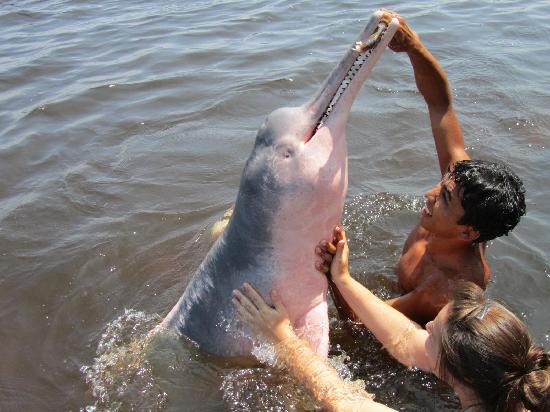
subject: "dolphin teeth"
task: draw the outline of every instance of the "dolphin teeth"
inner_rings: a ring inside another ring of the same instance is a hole
[[[339,100],[353,80],[356,75],[368,59],[385,34],[388,26],[383,23],[379,23],[377,30],[372,34],[366,42],[361,41],[357,41],[351,49],[359,53],[336,92],[315,128],[315,132],[322,127]]]

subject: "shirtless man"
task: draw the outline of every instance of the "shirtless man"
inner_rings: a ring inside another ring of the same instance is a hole
[[[525,211],[524,190],[521,180],[506,165],[484,161],[471,160],[465,150],[462,132],[452,105],[451,91],[445,72],[414,31],[408,27],[404,19],[387,10],[386,19],[396,16],[400,22],[400,27],[389,46],[394,52],[407,52],[413,68],[416,83],[427,104],[442,180],[425,193],[426,204],[422,207],[420,221],[407,238],[396,271],[403,294],[386,302],[418,323],[423,323],[432,320],[451,297],[453,280],[461,279],[472,281],[484,289],[487,285],[490,275],[490,270],[485,258],[485,242],[507,233],[516,226]],[[354,315],[341,297],[334,283],[330,282],[334,300],[341,316],[355,319]],[[333,243],[324,242],[316,249],[319,255],[333,254],[335,250]],[[328,273],[327,265],[318,261],[317,268]]]

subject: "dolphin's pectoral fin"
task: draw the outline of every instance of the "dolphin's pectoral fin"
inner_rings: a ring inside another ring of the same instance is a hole
[[[213,241],[217,240],[225,230],[228,224],[233,213],[233,206],[225,211],[222,218],[213,224],[212,228],[211,229],[211,236]]]

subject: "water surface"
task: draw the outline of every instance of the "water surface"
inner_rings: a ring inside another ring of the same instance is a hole
[[[544,1],[433,1],[380,3],[285,1],[143,1],[21,0],[0,4],[0,338],[4,355],[0,367],[0,410],[154,409],[175,410],[312,410],[313,403],[285,373],[261,368],[244,369],[201,353],[188,343],[154,342],[154,351],[147,350],[146,332],[175,304],[191,274],[210,246],[209,227],[234,202],[242,169],[263,118],[276,107],[298,105],[309,99],[377,7],[385,6],[401,12],[441,62],[451,81],[457,110],[471,157],[507,162],[523,179],[527,189],[528,213],[511,235],[490,243],[487,254],[494,274],[487,293],[505,301],[529,326],[536,341],[550,348],[550,232],[549,75],[550,6]],[[439,177],[425,104],[416,89],[407,57],[386,51],[355,103],[348,127],[350,185],[345,220],[351,240],[353,274],[384,298],[398,293],[393,269],[405,237],[417,220],[421,196]],[[369,335],[356,336],[348,332],[331,311],[331,359],[344,376],[363,380],[379,400],[402,410],[459,410],[450,390],[427,375],[398,366]]]

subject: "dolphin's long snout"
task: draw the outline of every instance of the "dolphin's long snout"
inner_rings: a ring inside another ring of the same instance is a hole
[[[377,27],[376,31],[370,35],[366,42],[360,40],[356,42],[354,49],[358,52],[363,53],[370,49],[374,48],[381,40],[384,33],[387,29],[388,25],[384,22],[380,22]]]
[[[353,47],[349,49],[342,59],[327,78],[314,98],[306,106],[314,118],[310,139],[316,131],[324,125],[341,100],[347,100],[345,109],[349,110],[357,92],[361,87],[384,50],[391,40],[400,23],[395,17],[388,24],[381,20],[383,13],[379,11],[374,13],[365,28],[360,34]],[[342,99],[342,96],[349,94],[348,89],[354,90],[350,99]]]

